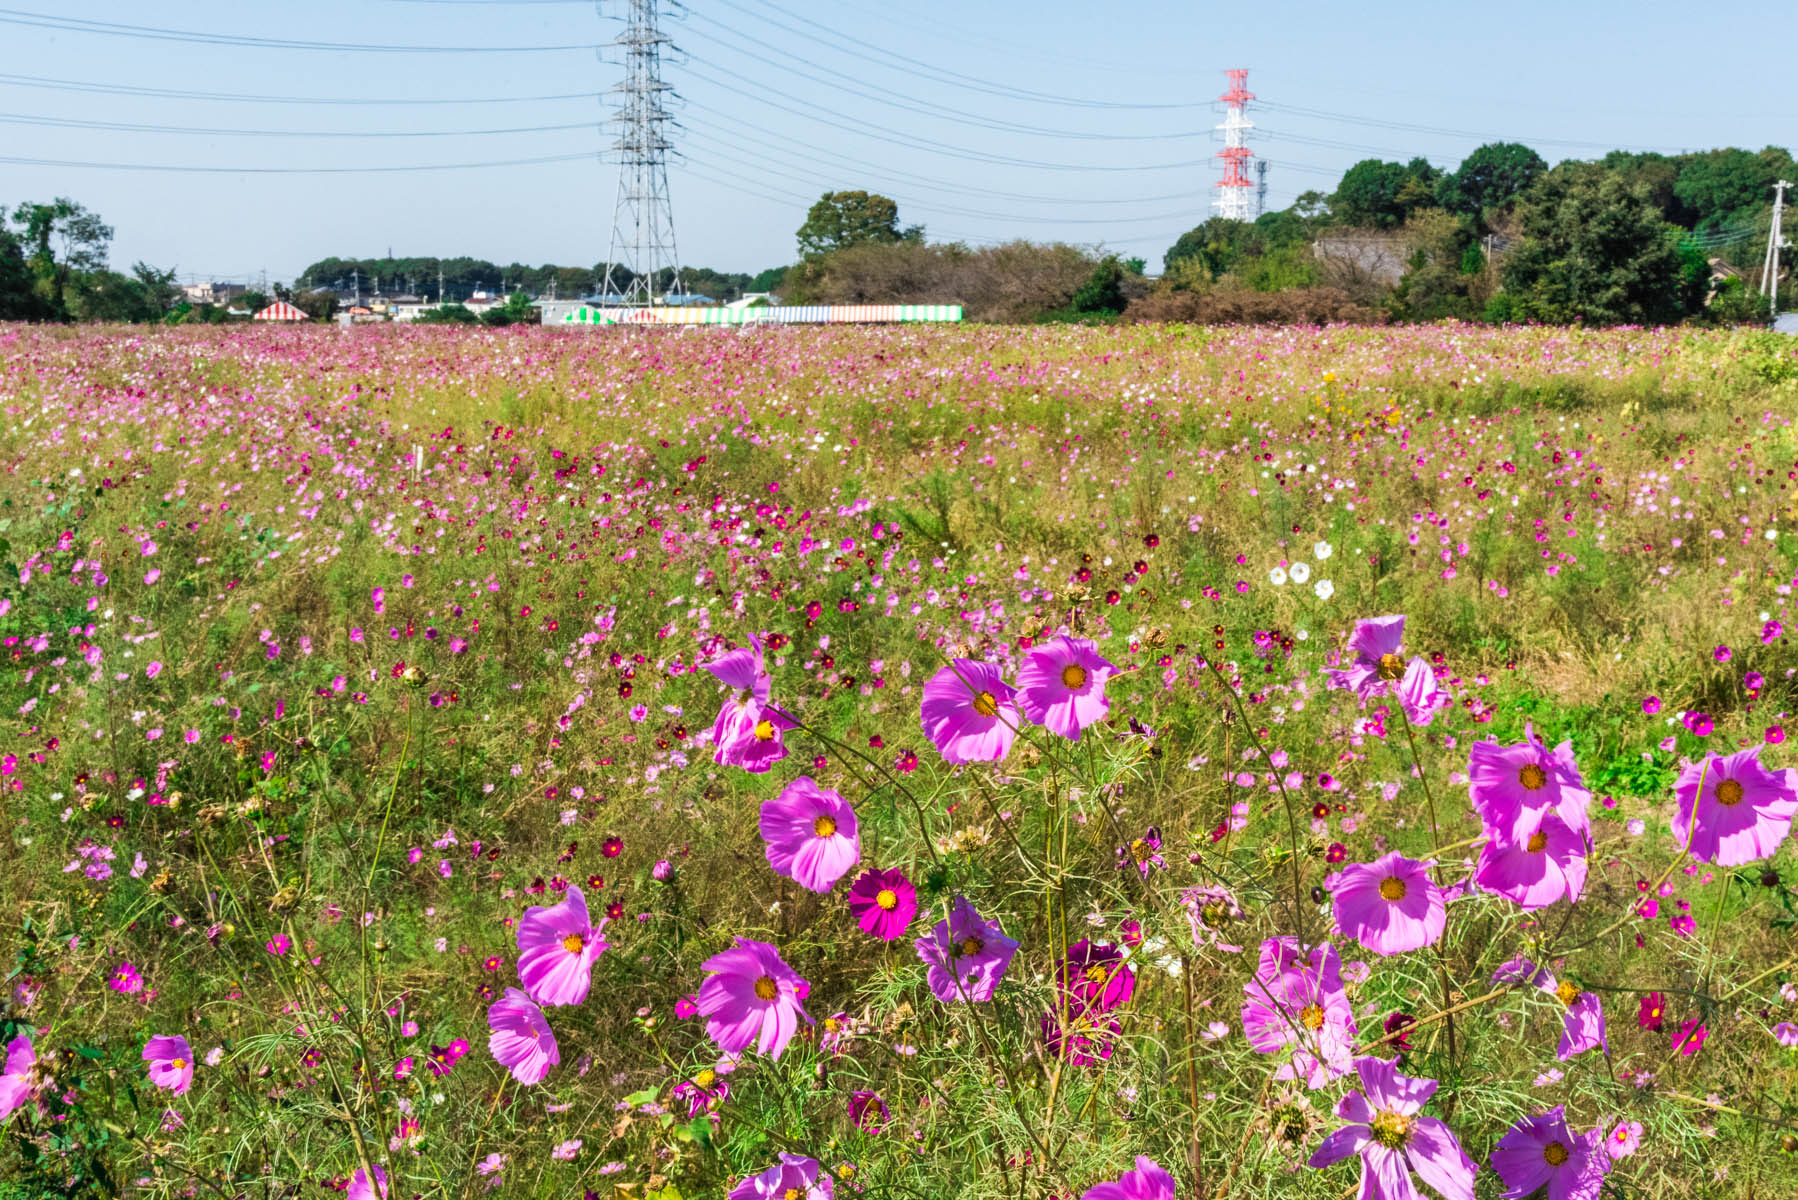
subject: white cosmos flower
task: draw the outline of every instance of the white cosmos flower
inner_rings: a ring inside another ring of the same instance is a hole
[[[1289,572],[1289,577],[1294,584],[1303,584],[1308,581],[1311,571],[1310,566],[1302,560],[1292,563]]]
[[[1314,585],[1313,589],[1318,599],[1328,601],[1333,595],[1335,590],[1332,582],[1327,579],[1321,579]]]
[[[1276,586],[1282,586],[1287,582],[1288,576],[1284,568],[1276,566],[1269,571],[1269,578],[1272,584]]]
[[[1317,560],[1322,561],[1328,559],[1333,552],[1333,547],[1326,541],[1319,541],[1313,548],[1314,556]]]

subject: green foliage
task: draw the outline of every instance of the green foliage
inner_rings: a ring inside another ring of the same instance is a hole
[[[1117,314],[1123,311],[1127,303],[1123,290],[1125,267],[1116,255],[1107,255],[1095,266],[1093,272],[1074,294],[1070,302],[1071,311],[1080,314]]]
[[[783,285],[788,268],[781,266],[766,269],[756,274],[751,280],[747,292],[777,293]]]
[[[534,307],[528,296],[521,291],[512,293],[503,304],[495,307],[480,316],[481,323],[491,327],[503,327],[515,324],[540,323],[541,310]]]
[[[1773,182],[1780,177],[1793,178],[1794,168],[1790,152],[1771,146],[1757,155],[1734,147],[1682,156],[1673,192],[1697,232],[1752,224],[1770,205]]]
[[[811,208],[796,235],[801,256],[809,258],[864,244],[889,244],[904,241],[921,243],[924,233],[922,226],[899,228],[897,204],[887,197],[861,190],[843,190],[824,194]]]
[[[425,310],[416,317],[414,321],[425,324],[465,324],[470,325],[479,323],[481,318],[471,310],[460,304],[448,304]]]
[[[1467,223],[1442,210],[1426,210],[1416,214],[1406,228],[1415,247],[1407,270],[1393,294],[1394,313],[1407,320],[1469,319],[1475,314],[1476,306],[1472,291],[1484,259]],[[1470,255],[1474,266],[1472,271],[1467,270]]]
[[[1469,155],[1454,173],[1443,176],[1437,183],[1436,199],[1439,206],[1450,211],[1478,218],[1487,213],[1507,209],[1549,169],[1546,163],[1533,149],[1519,143],[1497,142],[1483,145]]]
[[[1431,205],[1441,173],[1422,158],[1414,158],[1407,164],[1368,159],[1355,164],[1344,175],[1330,201],[1330,211],[1335,221],[1347,225],[1383,229],[1397,228],[1415,210]]]
[[[1582,321],[1599,324],[1676,322],[1697,307],[1698,292],[1672,236],[1677,232],[1664,221],[1644,188],[1632,187],[1598,165],[1567,163],[1546,174],[1518,208],[1522,239],[1507,255],[1503,268],[1504,285],[1522,311],[1534,319],[1550,322]]]

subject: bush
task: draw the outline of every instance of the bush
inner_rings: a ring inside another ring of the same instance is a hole
[[[798,264],[785,272],[783,300],[794,304],[961,303],[969,321],[1026,322],[1069,305],[1078,289],[1093,276],[1095,261],[1089,254],[1071,245],[1016,242],[973,250],[965,246],[908,242],[857,245]]]
[[[1270,325],[1347,323],[1366,324],[1384,323],[1386,317],[1379,309],[1357,302],[1342,290],[1331,287],[1309,287],[1269,293],[1236,288],[1223,288],[1206,292],[1160,290],[1132,303],[1123,315],[1128,322],[1172,322],[1227,325],[1266,324]]]

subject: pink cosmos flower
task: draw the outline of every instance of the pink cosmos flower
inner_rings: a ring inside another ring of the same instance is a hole
[[[142,1059],[149,1064],[148,1077],[153,1085],[171,1090],[176,1095],[182,1095],[190,1088],[194,1073],[194,1056],[186,1039],[179,1035],[151,1036],[142,1052]]]
[[[1570,828],[1584,836],[1589,828],[1589,808],[1592,797],[1579,773],[1569,740],[1551,750],[1535,735],[1532,726],[1526,725],[1524,742],[1509,748],[1487,740],[1476,743],[1470,752],[1468,769],[1471,800],[1489,836],[1512,840],[1528,839],[1548,810],[1555,810]]]
[[[1108,708],[1103,686],[1118,668],[1098,654],[1094,640],[1062,636],[1032,649],[1018,675],[1017,706],[1026,718],[1069,740],[1079,741],[1082,729],[1103,719]]]
[[[1174,1181],[1170,1174],[1150,1158],[1140,1155],[1135,1157],[1135,1169],[1126,1171],[1115,1181],[1098,1184],[1085,1192],[1081,1200],[1174,1200],[1176,1193]]]
[[[1693,858],[1721,866],[1737,866],[1773,856],[1789,833],[1798,810],[1798,769],[1769,770],[1760,762],[1760,745],[1729,755],[1708,754],[1702,762],[1687,766],[1676,783],[1677,811],[1670,824],[1675,844],[1685,850],[1689,836]],[[1701,776],[1704,792],[1698,795]]]
[[[758,637],[751,633],[749,647],[731,651],[704,665],[705,669],[734,691],[739,699],[747,698],[764,705],[769,699],[771,692],[771,678],[765,668],[763,647]]]
[[[37,1058],[32,1041],[27,1034],[21,1033],[7,1044],[4,1071],[0,1076],[0,1121],[4,1121],[15,1111],[26,1103],[34,1089],[34,1077]]]
[[[1606,1147],[1612,1160],[1617,1161],[1633,1155],[1639,1147],[1643,1130],[1642,1123],[1623,1119],[1614,1128],[1606,1139]]]
[[[1241,953],[1242,946],[1227,943],[1223,937],[1231,923],[1244,920],[1245,915],[1234,895],[1222,887],[1203,886],[1185,889],[1181,894],[1181,902],[1187,913],[1195,947],[1201,948],[1209,944],[1226,953]]]
[[[1556,811],[1545,812],[1536,831],[1516,841],[1493,838],[1482,849],[1473,880],[1484,890],[1508,898],[1526,910],[1545,907],[1563,899],[1576,902],[1586,881],[1588,865],[1584,838],[1564,821]]]
[[[1361,1156],[1361,1200],[1416,1200],[1418,1193],[1409,1173],[1413,1171],[1445,1200],[1474,1200],[1473,1181],[1478,1167],[1469,1159],[1450,1130],[1438,1119],[1417,1115],[1436,1090],[1436,1081],[1410,1078],[1399,1074],[1394,1060],[1360,1057],[1354,1063],[1364,1090],[1347,1095],[1337,1104],[1337,1116],[1351,1122],[1329,1135],[1308,1162],[1313,1167],[1326,1167],[1352,1155]]]
[[[504,995],[491,1005],[487,1016],[490,1029],[489,1049],[496,1061],[508,1069],[519,1083],[529,1085],[540,1083],[560,1060],[558,1044],[542,1011],[524,992],[508,987]]]
[[[837,791],[820,788],[810,776],[800,776],[785,786],[778,796],[762,802],[759,820],[767,860],[775,872],[814,892],[829,892],[836,881],[859,861],[859,840],[856,816],[852,807]]]
[[[790,753],[783,740],[784,733],[796,727],[796,722],[775,706],[750,699],[741,701],[727,700],[714,725],[714,761],[720,765],[740,767],[751,773],[764,773],[774,764],[786,758]]]
[[[1001,760],[1008,754],[1022,720],[1015,702],[1016,690],[1002,679],[999,667],[959,657],[938,671],[924,686],[921,708],[922,728],[946,761],[952,764]]]
[[[1553,972],[1524,958],[1515,958],[1500,966],[1492,977],[1494,982],[1529,982],[1534,986],[1555,996],[1564,1008],[1562,1037],[1557,1048],[1557,1056],[1562,1061],[1568,1061],[1579,1054],[1597,1048],[1608,1054],[1606,1028],[1601,999],[1594,993],[1583,991],[1569,979],[1557,980]]]
[[[141,974],[131,962],[121,962],[118,968],[108,982],[108,986],[116,991],[128,994],[132,994],[142,991],[143,985]]]
[[[1699,1018],[1695,1017],[1682,1022],[1678,1031],[1671,1035],[1671,1048],[1682,1056],[1690,1057],[1696,1054],[1701,1048],[1708,1036],[1708,1029]]]
[[[1357,1025],[1342,982],[1340,957],[1334,946],[1326,942],[1312,948],[1307,959],[1300,959],[1295,938],[1279,937],[1262,942],[1256,974],[1245,987],[1241,1018],[1247,1040],[1258,1053],[1269,1054],[1290,1048],[1293,1060],[1279,1068],[1276,1079],[1302,1079],[1310,1089],[1320,1087],[1351,1069]]]
[[[864,871],[852,884],[848,894],[848,905],[862,930],[883,940],[892,941],[902,937],[917,911],[916,888],[899,869]]]
[[[727,1194],[727,1200],[834,1200],[834,1180],[828,1172],[821,1172],[819,1163],[812,1158],[780,1152],[778,1163],[760,1174],[746,1179]]]
[[[1782,1045],[1791,1047],[1798,1046],[1798,1025],[1791,1022],[1782,1022],[1774,1027],[1773,1034],[1778,1042]]]
[[[707,1032],[721,1049],[737,1054],[752,1045],[777,1061],[795,1034],[800,1017],[812,1023],[801,1002],[810,987],[781,959],[774,945],[738,936],[733,947],[710,958],[701,966],[710,973],[698,992],[698,1011],[707,1018]]]
[[[1515,1200],[1546,1187],[1548,1200],[1593,1200],[1600,1192],[1609,1164],[1609,1156],[1600,1151],[1598,1130],[1576,1135],[1567,1126],[1563,1106],[1557,1106],[1545,1112],[1520,1119],[1499,1140],[1490,1157],[1491,1165],[1508,1188],[1502,1195]]]
[[[381,1166],[377,1165],[371,1167],[375,1175],[372,1184],[365,1169],[358,1167],[353,1174],[346,1193],[346,1200],[386,1200],[389,1194],[389,1188],[387,1174]]]
[[[590,987],[592,963],[609,945],[602,936],[605,920],[596,928],[591,922],[582,890],[571,883],[563,900],[554,906],[534,906],[527,908],[518,925],[516,940],[519,953],[517,967],[520,979],[532,999],[545,1006],[572,1005],[584,1002]]]
[[[957,895],[948,918],[937,923],[929,934],[914,941],[919,958],[927,965],[927,985],[939,1001],[947,1003],[965,1000],[976,1002],[989,1002],[1020,943],[1004,934],[998,921],[981,918],[967,898]]]
[[[876,1134],[883,1132],[890,1117],[890,1112],[884,1100],[876,1094],[868,1091],[854,1091],[850,1097],[848,1112],[851,1122],[860,1130],[867,1133]]]
[[[1117,1022],[1103,1019],[1132,997],[1136,980],[1134,970],[1125,962],[1123,953],[1113,944],[1082,940],[1071,945],[1057,968],[1057,997],[1055,1009],[1041,1019],[1049,1052],[1058,1057],[1066,1056],[1076,1065],[1088,1065],[1109,1058],[1113,1050],[1111,1036],[1121,1028]]]
[[[1401,654],[1405,618],[1402,614],[1359,620],[1348,642],[1348,649],[1354,656],[1347,669],[1327,671],[1331,687],[1353,690],[1364,703],[1385,694],[1403,677],[1406,667]]]
[[[1334,914],[1339,928],[1377,954],[1388,955],[1419,949],[1440,939],[1446,925],[1444,893],[1430,880],[1427,865],[1391,852],[1371,863],[1350,865],[1341,872],[1333,892]]]

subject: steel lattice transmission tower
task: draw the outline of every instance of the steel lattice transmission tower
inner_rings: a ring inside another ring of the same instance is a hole
[[[1245,88],[1248,69],[1231,69],[1224,71],[1230,82],[1230,88],[1218,99],[1226,105],[1225,121],[1216,128],[1224,132],[1225,146],[1215,156],[1223,162],[1223,177],[1215,186],[1219,189],[1213,208],[1220,218],[1251,222],[1256,214],[1255,185],[1247,174],[1247,162],[1253,155],[1245,143],[1246,133],[1254,127],[1244,114],[1246,103],[1256,97]]]
[[[662,56],[677,49],[660,27],[662,0],[628,0],[629,14],[625,29],[614,42],[624,54],[625,79],[611,90],[623,96],[609,122],[618,133],[611,147],[620,167],[613,231],[602,292],[607,296],[622,295],[626,305],[648,305],[665,301],[656,286],[664,269],[671,274],[666,294],[681,295],[686,292],[681,279],[666,164],[673,147],[668,131],[674,120],[666,105],[673,87],[661,79]],[[633,273],[629,284],[621,288],[614,275],[620,265]]]

